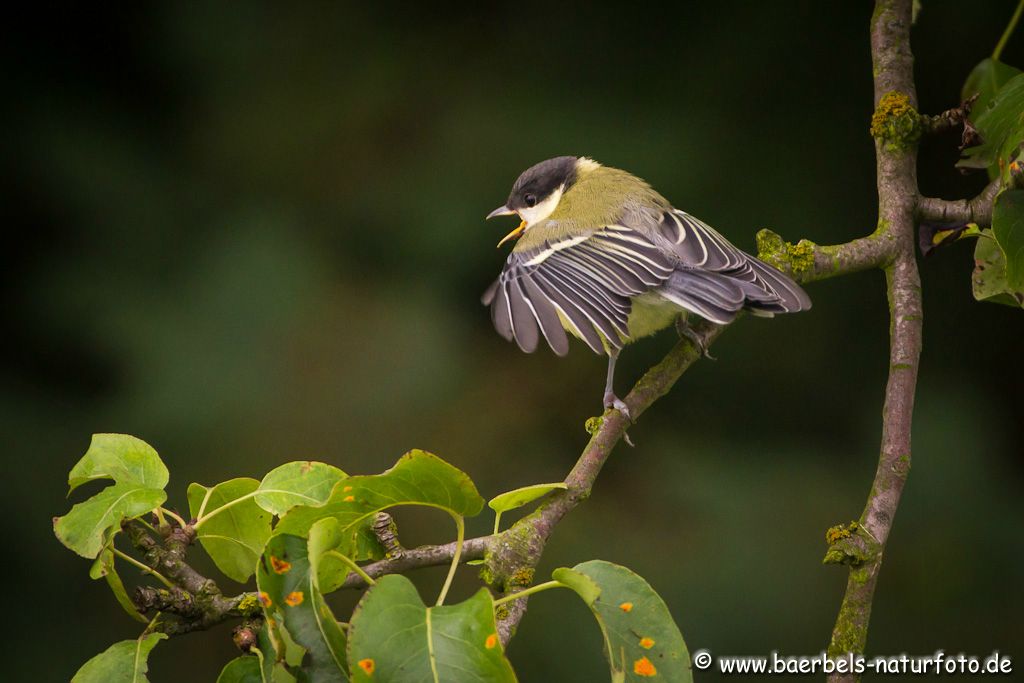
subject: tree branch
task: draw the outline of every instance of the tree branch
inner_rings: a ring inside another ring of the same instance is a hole
[[[134,547],[143,554],[146,564],[155,570],[160,570],[174,585],[173,589],[138,586],[132,600],[141,613],[158,612],[172,615],[172,619],[160,621],[156,629],[169,635],[176,635],[209,628],[230,618],[255,616],[262,612],[254,593],[243,593],[233,597],[225,597],[216,582],[198,573],[186,560],[187,549],[195,539],[195,530],[191,525],[177,526],[166,524],[159,527],[160,540],[155,539],[140,525],[130,522],[122,526]]]
[[[425,546],[412,549],[403,550],[392,557],[363,566],[362,568],[372,579],[388,574],[401,573],[412,569],[450,564],[455,553],[456,542],[446,544]],[[460,562],[467,562],[483,558],[487,544],[492,540],[492,535],[469,539],[464,542]],[[341,588],[355,588],[366,587],[363,578],[353,572],[349,574]]]
[[[832,544],[825,562],[840,562],[850,565],[847,585],[828,650],[831,656],[864,652],[872,603],[884,549],[911,464],[911,422],[922,337],[922,301],[914,245],[914,226],[919,203],[916,175],[916,144],[919,133],[914,130],[916,94],[913,81],[913,58],[910,48],[911,0],[878,0],[870,23],[876,109],[871,128],[875,136],[880,229],[888,234],[893,251],[891,261],[886,268],[890,314],[890,365],[885,397],[880,454],[875,476],[863,513],[854,533]],[[859,677],[853,674],[830,674],[829,681],[853,681]]]
[[[919,219],[930,222],[956,224],[976,223],[989,226],[991,219],[993,201],[1000,188],[1000,182],[998,178],[990,182],[974,199],[948,200],[926,197],[920,197],[917,205],[917,212]]]
[[[758,257],[792,276],[800,282],[805,283],[866,270],[883,267],[893,258],[893,236],[881,223],[873,233],[840,245],[818,245],[804,238],[795,244],[784,241],[782,237],[768,229],[761,230],[757,235]]]
[[[922,124],[924,132],[928,134],[936,134],[951,130],[965,124],[969,125],[968,117],[979,94],[975,94],[958,106],[933,116],[922,116]]]

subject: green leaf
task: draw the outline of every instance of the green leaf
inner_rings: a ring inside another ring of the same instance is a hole
[[[187,494],[190,512],[193,518],[197,517],[205,500],[204,519],[197,531],[197,537],[220,571],[233,580],[244,583],[253,573],[264,546],[271,534],[272,515],[258,506],[253,498],[238,500],[256,491],[260,482],[251,478],[236,478],[216,485],[211,489],[196,483],[190,484]],[[216,511],[230,503],[230,507]]]
[[[257,646],[253,649],[260,661],[261,675],[265,683],[295,683],[295,678],[285,668],[286,662],[294,666],[298,666],[305,654],[305,649],[293,642],[277,621],[265,621],[258,635]]]
[[[1006,261],[1002,250],[992,235],[992,230],[983,230],[977,241],[974,254],[975,266],[972,276],[972,290],[976,300],[1007,305],[1015,307],[1024,307],[1024,289],[1013,290],[1006,282]]]
[[[986,110],[994,94],[1007,82],[1022,71],[993,58],[986,58],[977,64],[971,72],[964,84],[961,94],[961,100],[965,101],[977,93],[978,97],[973,106],[973,111],[980,113]]]
[[[599,598],[601,591],[600,587],[588,576],[576,570],[562,567],[555,569],[552,573],[552,578],[575,592],[590,606]]]
[[[301,505],[315,507],[321,506],[327,502],[336,484],[347,476],[342,470],[322,462],[310,461],[298,461],[288,463],[276,468],[267,474],[259,485],[259,492],[256,497],[256,504],[275,515],[281,516],[294,506]]]
[[[72,469],[69,475],[69,494],[81,485],[96,479],[112,479],[117,483],[133,483],[148,488],[164,489],[169,481],[168,470],[154,449],[147,443],[135,437],[122,434],[94,434],[89,448],[86,453]]]
[[[1024,290],[1024,190],[1006,190],[998,195],[993,206],[992,223],[992,233],[1002,250],[1005,258],[1006,281],[1009,288],[1018,291]]]
[[[413,584],[403,575],[387,575],[378,580],[363,596],[350,622],[348,656],[354,681],[485,681],[497,683],[516,680],[514,672],[504,653],[496,631],[493,602],[486,589],[482,589],[469,599],[459,604],[434,607],[425,606]]]
[[[280,520],[274,532],[305,536],[316,521],[329,517],[337,519],[346,538],[342,553],[354,559],[363,559],[370,542],[366,537],[372,516],[378,511],[401,505],[423,505],[439,508],[464,517],[478,514],[485,503],[466,474],[432,454],[414,449],[400,458],[396,465],[382,474],[351,477],[336,486],[328,502],[321,507],[300,506],[293,509]]]
[[[161,505],[167,499],[163,489],[150,488],[134,483],[118,483],[107,488],[87,500],[72,507],[68,514],[54,519],[54,531],[59,540],[67,547],[83,557],[95,559],[112,536],[119,528],[123,520],[137,517]]]
[[[327,555],[328,552],[337,548],[343,543],[345,536],[339,521],[331,516],[318,521],[310,527],[308,542],[308,549],[311,565],[316,574],[317,587],[323,595],[338,589],[344,581],[351,569],[344,561],[332,555]]]
[[[115,563],[115,557],[112,550],[112,542],[104,547],[90,569],[90,578],[94,579],[105,578],[117,601],[132,618],[142,623],[149,623],[149,620],[139,613],[129,596],[116,570]]]
[[[1012,156],[1016,154],[1024,138],[1024,74],[1018,74],[1005,83],[993,97],[985,110],[972,112],[971,119],[982,139],[982,144],[966,149],[962,158],[956,166],[963,168],[989,168],[990,177],[996,177],[1005,172]]]
[[[657,676],[656,680],[688,683],[692,681],[689,653],[680,633],[663,601],[644,579],[624,567],[600,560],[595,560],[580,564],[571,569],[557,569],[554,578],[577,592],[591,609],[603,633],[605,641],[605,654],[609,661],[612,679],[639,682]]]
[[[157,643],[168,636],[162,633],[152,633],[142,636],[137,640],[126,640],[115,644],[102,653],[92,658],[81,667],[72,679],[72,683],[143,683],[149,680],[146,674],[148,670],[148,655]]]
[[[217,683],[263,683],[263,677],[261,672],[260,661],[258,657],[254,655],[244,655],[232,660],[223,668],[217,679]]]
[[[525,505],[537,499],[554,490],[564,490],[568,486],[563,482],[539,484],[519,488],[500,494],[489,501],[488,506],[496,512],[502,513]]]
[[[267,616],[281,620],[295,641],[307,650],[310,662],[304,668],[311,681],[348,681],[345,653],[345,636],[319,591],[316,579],[316,569],[311,560],[306,539],[283,533],[270,539],[257,569],[257,583]],[[315,550],[327,542],[317,537]]]

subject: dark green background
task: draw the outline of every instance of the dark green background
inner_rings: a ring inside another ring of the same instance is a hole
[[[65,680],[85,659],[138,630],[78,559],[53,538],[49,519],[67,510],[65,476],[96,431],[126,431],[154,443],[172,471],[170,505],[183,509],[186,485],[261,474],[288,459],[320,458],[353,473],[379,472],[412,446],[435,452],[473,475],[484,495],[563,476],[586,440],[582,422],[598,410],[605,362],[577,344],[568,358],[523,354],[496,336],[478,299],[504,258],[493,246],[513,221],[484,223],[522,168],[557,154],[583,154],[630,170],[749,250],[760,227],[829,244],[868,233],[876,220],[867,3],[705,3],[666,8],[588,6],[584,11],[549,3],[514,3],[499,8],[265,3],[70,5],[9,19],[6,39],[7,239],[2,255],[4,325],[0,401],[6,455],[7,617],[18,650],[7,666],[17,680]],[[859,516],[875,467],[887,357],[887,309],[882,275],[867,273],[812,285],[813,311],[772,321],[743,319],[715,345],[716,362],[701,362],[631,432],[638,446],[616,452],[589,500],[559,526],[539,571],[598,557],[626,564],[648,579],[665,598],[691,647],[723,654],[815,654],[826,644],[847,573],[821,564],[826,527]],[[1024,663],[1021,619],[1022,423],[1019,367],[1024,312],[971,300],[972,246],[960,243],[921,262],[926,317],[911,474],[885,559],[868,646],[872,654],[1006,651]],[[932,113],[954,105],[969,68],[991,51],[1015,3],[926,2],[913,35],[921,106]],[[597,628],[573,595],[551,593],[533,601],[509,654],[524,681],[599,681],[606,677]],[[233,653],[228,627],[159,645],[152,659],[154,681],[211,680]],[[954,171],[958,135],[927,141],[920,157],[921,188],[930,195],[968,197],[985,183]],[[443,515],[400,515],[407,544],[445,540],[453,533]],[[631,347],[620,366],[621,389],[670,346],[672,334]],[[453,597],[467,597],[474,586],[470,569],[462,571]],[[417,573],[432,595],[444,570]],[[1019,35],[1004,58],[1024,67]],[[335,602],[341,616],[353,598]],[[469,531],[487,531],[484,516]]]

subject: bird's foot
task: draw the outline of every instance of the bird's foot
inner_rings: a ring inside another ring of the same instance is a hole
[[[676,330],[680,337],[689,340],[697,349],[702,357],[712,360],[717,360],[708,351],[705,341],[688,323],[686,317],[681,317],[676,320]]]
[[[607,392],[604,394],[603,403],[605,408],[617,410],[632,423],[632,418],[628,406],[612,392]]]
[[[606,392],[603,401],[605,409],[613,409],[618,410],[631,424],[633,421],[631,414],[627,405],[612,392]],[[636,447],[626,431],[623,431],[622,436],[625,443],[631,447]]]

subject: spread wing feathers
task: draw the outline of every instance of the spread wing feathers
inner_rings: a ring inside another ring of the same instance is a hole
[[[811,308],[811,301],[803,289],[787,276],[769,265],[738,249],[714,229],[702,221],[682,211],[674,210],[665,213],[659,226],[660,234],[668,241],[684,267],[721,274],[731,279],[754,284],[759,291],[748,294],[746,307],[756,312],[773,313],[797,312]]]
[[[644,232],[622,225],[609,225],[589,234],[560,237],[531,250],[512,251],[499,278],[483,293],[482,302],[490,306],[494,326],[503,337],[518,344],[526,352],[534,352],[542,336],[558,356],[568,352],[567,327],[597,353],[620,348],[629,337],[628,325],[632,297],[653,290],[664,298],[711,321],[724,324],[732,321],[742,308],[766,316],[809,309],[812,303],[804,291],[786,275],[736,248],[710,226],[682,211],[665,211],[653,232]]]
[[[631,309],[631,297],[660,286],[669,279],[676,267],[675,259],[638,232],[622,225],[609,225],[590,234],[566,237],[547,242],[537,249],[511,253],[499,278],[484,295],[483,302],[491,306],[492,319],[498,332],[508,340],[514,340],[526,352],[535,351],[541,334],[557,355],[564,355],[568,350],[568,340],[562,323],[570,327],[595,353],[604,353],[606,346],[621,348],[629,335],[627,323]]]

